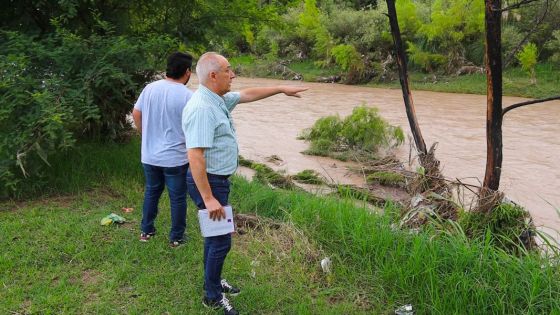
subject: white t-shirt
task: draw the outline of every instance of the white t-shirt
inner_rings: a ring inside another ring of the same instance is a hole
[[[182,112],[193,93],[184,84],[164,80],[160,80],[149,84],[144,88],[133,108],[142,112],[142,135],[141,158],[142,163],[156,166],[167,167],[173,167],[183,165],[187,163],[185,139],[182,129],[181,122]]]

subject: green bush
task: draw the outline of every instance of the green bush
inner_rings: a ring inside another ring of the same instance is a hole
[[[516,56],[521,65],[522,69],[528,73],[531,78],[532,83],[536,85],[536,80],[535,67],[537,63],[537,46],[533,43],[529,43],[525,45],[524,44],[523,48]]]
[[[146,82],[152,79],[158,70],[162,69],[163,61],[176,43],[166,37],[154,37],[136,38],[121,36],[104,35],[91,35],[88,39],[59,28],[55,34],[39,39],[16,32],[4,32],[0,33],[0,129],[0,198],[17,195],[18,186],[28,177],[27,185],[41,185],[40,177],[44,167],[48,165],[48,158],[52,153],[72,147],[77,139],[118,140],[125,131],[131,129],[126,117],[131,110],[138,92]]]
[[[302,138],[311,142],[310,149],[307,153],[316,155],[333,156],[333,153],[351,150],[355,151],[375,153],[380,149],[393,147],[401,144],[404,140],[404,134],[401,128],[392,126],[379,116],[377,109],[364,106],[359,106],[354,108],[352,114],[348,116],[343,120],[338,116],[329,116],[321,118],[309,129],[303,131]]]
[[[519,252],[519,248],[530,248],[532,244],[530,237],[534,230],[529,223],[530,215],[523,207],[509,203],[502,203],[487,213],[475,212],[466,213],[461,217],[460,222],[463,229],[468,236],[474,239],[484,239],[492,244],[509,252]]]
[[[372,108],[364,106],[360,106],[353,109],[353,113],[344,120],[343,127],[341,134],[350,147],[357,147],[362,150],[374,152],[383,147],[390,147],[396,145],[400,145],[404,140],[404,134],[400,127],[395,127],[388,124],[378,113],[377,108]]]
[[[323,117],[317,120],[314,125],[309,131],[309,134],[304,138],[308,138],[311,140],[318,139],[327,140],[333,142],[338,139],[340,130],[343,128],[343,123],[339,116],[331,116]],[[321,145],[325,147],[325,144]]]
[[[432,72],[438,69],[442,66],[447,62],[446,56],[437,53],[433,53],[426,51],[422,50],[419,46],[417,46],[411,42],[408,42],[408,47],[407,51],[409,55],[410,61],[414,64],[420,67],[427,72]]]

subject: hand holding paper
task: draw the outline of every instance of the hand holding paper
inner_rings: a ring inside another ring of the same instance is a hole
[[[198,215],[201,232],[203,237],[209,237],[223,235],[228,234],[234,232],[233,211],[231,206],[224,206],[223,209],[225,213],[225,219],[213,220],[210,216],[209,211],[205,209],[198,211]]]

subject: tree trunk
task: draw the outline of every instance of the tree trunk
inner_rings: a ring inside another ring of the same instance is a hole
[[[398,65],[400,82],[402,89],[404,102],[409,123],[417,149],[421,155],[421,162],[422,160],[422,156],[426,156],[428,152],[418,124],[413,103],[408,81],[407,66],[404,49],[403,48],[400,31],[398,23],[395,5],[395,0],[387,0],[388,12],[392,36],[394,41],[396,56],[396,60]]]
[[[483,188],[497,191],[499,187],[502,161],[502,66],[501,43],[501,4],[500,0],[485,0],[485,13],[486,35],[485,55],[487,82],[487,122],[486,126],[487,144],[487,158],[485,175]]]

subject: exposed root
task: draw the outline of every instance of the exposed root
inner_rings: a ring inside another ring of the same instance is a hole
[[[450,191],[450,187],[440,171],[440,161],[435,158],[435,149],[438,143],[434,143],[431,147],[427,154],[419,154],[419,158],[421,166],[421,169],[418,175],[409,183],[408,187],[411,194],[422,194],[428,192],[434,192],[443,195],[447,195]]]
[[[504,198],[504,194],[499,191],[495,191],[485,188],[481,188],[478,199],[478,203],[476,207],[471,211],[483,213],[487,213],[496,207],[502,202]]]

